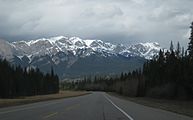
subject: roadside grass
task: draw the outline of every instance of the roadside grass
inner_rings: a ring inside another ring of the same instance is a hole
[[[134,102],[138,104],[140,104],[146,106],[160,109],[165,110],[176,113],[188,116],[193,117],[193,101],[176,100],[172,100],[160,99],[144,97],[132,97],[122,96],[118,94],[114,93],[107,93],[109,94],[120,98]]]
[[[90,94],[89,92],[83,91],[61,91],[57,94],[42,95],[32,96],[22,97],[11,99],[0,99],[0,108],[3,107],[13,106],[26,104],[38,102],[43,101],[58,99],[73,97],[80,96],[88,94]]]

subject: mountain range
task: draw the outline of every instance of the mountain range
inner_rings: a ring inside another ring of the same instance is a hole
[[[108,74],[114,74],[122,72],[127,72],[142,67],[143,63],[148,59],[152,59],[154,55],[158,54],[158,53],[161,48],[159,44],[155,42],[153,43],[140,43],[132,45],[114,44],[100,40],[84,40],[78,37],[70,37],[70,38],[62,36],[56,36],[58,37],[45,38],[34,40],[21,41],[11,42],[0,40],[0,54],[1,58],[5,58],[13,64],[19,65],[23,67],[32,67],[36,68],[37,67],[44,72],[50,72],[51,67],[53,67],[56,74],[58,74],[61,79],[68,78],[74,78],[81,77],[85,75]]]

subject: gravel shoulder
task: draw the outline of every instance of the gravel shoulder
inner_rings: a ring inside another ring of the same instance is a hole
[[[33,96],[25,97],[21,97],[13,99],[0,99],[0,108],[5,107],[20,105],[32,103],[37,102],[50,100],[59,99],[73,97],[80,96],[88,94],[90,94],[89,92],[83,91],[61,91],[57,94],[41,95]]]

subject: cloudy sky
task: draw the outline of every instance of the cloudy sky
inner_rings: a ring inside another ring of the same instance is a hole
[[[171,40],[175,42],[179,41],[184,47],[188,43],[189,29],[190,24],[193,19],[193,0],[0,0],[0,38],[10,41],[23,40],[62,35],[70,37],[71,36],[78,36],[84,39],[101,39],[105,41],[130,44],[130,43],[143,42],[159,42],[164,47],[168,47]]]

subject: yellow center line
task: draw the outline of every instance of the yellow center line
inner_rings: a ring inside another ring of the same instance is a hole
[[[43,117],[45,119],[47,119],[54,116],[58,114],[58,112],[53,112],[55,113],[51,113]]]
[[[80,106],[80,104],[77,104],[70,106],[64,109],[67,110],[71,110]]]
[[[43,117],[45,119],[47,119],[57,115],[58,113],[59,112],[55,112],[51,113]],[[80,106],[80,104],[75,104],[71,106],[70,106],[64,109],[67,110],[71,110],[76,108]]]

